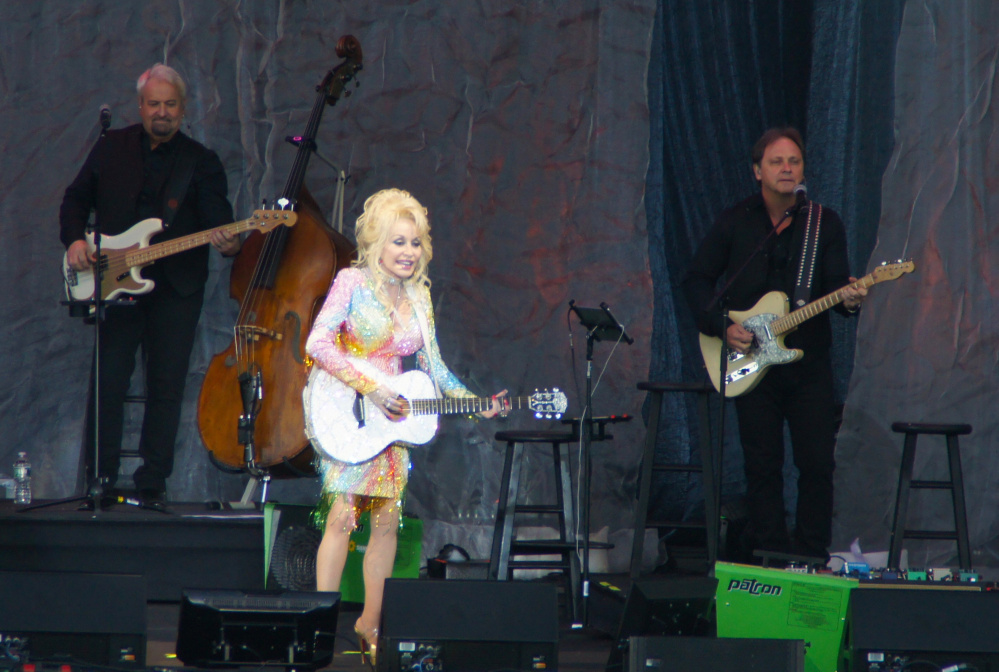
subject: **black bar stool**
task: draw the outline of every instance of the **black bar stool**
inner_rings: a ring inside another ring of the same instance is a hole
[[[896,422],[891,425],[894,432],[905,434],[894,517],[892,528],[888,564],[889,568],[899,569],[902,549],[905,539],[940,540],[954,540],[957,545],[961,570],[971,570],[972,566],[966,514],[966,508],[958,436],[970,434],[973,426],[966,424],[935,424]],[[909,529],[905,528],[910,489],[942,489],[951,491],[955,524],[953,530],[927,530]],[[946,439],[950,479],[946,480],[912,480],[917,437],[921,434],[944,435]]]
[[[569,444],[573,442],[573,433],[558,431],[500,431],[495,434],[496,440],[506,442],[506,450],[489,567],[489,579],[508,580],[515,568],[548,569],[562,571],[570,581],[566,591],[572,595],[567,602],[574,618],[578,617],[578,599],[580,584],[580,565],[576,550],[576,537],[569,458]],[[556,500],[555,504],[537,505],[518,504],[520,473],[526,444],[551,444],[556,482]],[[549,514],[557,516],[559,537],[555,539],[520,541],[513,540],[514,518],[519,513]],[[511,556],[525,555],[560,554],[562,560],[515,560]]]
[[[719,531],[719,505],[715,474],[716,466],[711,440],[708,400],[715,389],[708,383],[643,382],[637,385],[638,389],[650,392],[650,412],[640,472],[631,565],[631,578],[636,580],[640,576],[646,526],[664,529],[705,528],[707,561],[708,569],[713,568],[716,559]],[[697,402],[700,430],[700,464],[654,464],[654,455],[664,393],[693,393],[698,395]],[[653,471],[686,472],[701,473],[703,481],[705,522],[684,521],[648,520],[648,507]]]
[[[125,432],[123,432],[123,442],[119,454],[121,460],[133,460],[141,463],[142,458],[138,448],[141,440],[141,429],[144,419],[145,405],[147,401],[146,382],[146,357],[144,349],[139,352],[137,366],[140,389],[136,389],[134,378],[124,399],[123,414],[124,412],[123,425],[126,430],[134,428],[137,424],[139,437],[131,447],[124,445]],[[119,466],[119,477],[123,475],[121,466]],[[127,483],[132,477],[128,476]]]

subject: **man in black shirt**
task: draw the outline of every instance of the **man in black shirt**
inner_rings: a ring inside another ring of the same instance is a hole
[[[141,75],[137,83],[140,124],[109,132],[97,143],[73,182],[66,190],[60,211],[61,240],[67,248],[67,260],[73,270],[88,270],[96,261],[85,240],[85,228],[92,209],[101,235],[119,235],[148,217],[162,219],[166,229],[152,238],[153,244],[233,222],[225,172],[217,155],[179,131],[186,103],[186,86],[174,69],[158,63]],[[114,485],[119,468],[123,422],[123,407],[140,344],[145,362],[146,403],[139,448],[143,463],[134,474],[134,483],[147,503],[161,507],[165,498],[166,480],[172,472],[174,448],[188,367],[208,273],[208,248],[198,247],[163,258],[142,271],[145,277],[156,282],[152,292],[138,296],[132,306],[108,306],[101,333],[99,407],[100,448],[97,472],[107,490]],[[240,239],[221,229],[212,232],[210,244],[226,256],[239,252]],[[85,448],[89,479],[93,477],[94,399],[89,400]]]
[[[754,147],[751,161],[761,191],[723,212],[703,240],[684,279],[682,286],[700,332],[725,339],[729,348],[745,353],[753,343],[753,333],[730,321],[722,327],[722,309],[748,310],[769,291],[783,291],[799,307],[855,281],[849,275],[845,229],[837,213],[814,203],[799,206],[794,188],[803,181],[804,147],[800,134],[793,127],[767,130]],[[744,456],[749,520],[744,541],[745,552],[754,549],[826,558],[831,535],[836,417],[830,353],[831,333],[828,312],[805,321],[785,338],[786,347],[803,349],[805,355],[798,362],[770,367],[758,386],[735,399]],[[799,472],[795,531],[789,535],[783,496],[784,432],[785,420],[790,433],[795,464]],[[867,290],[848,288],[837,310],[849,314],[856,313]],[[719,280],[727,282],[734,273],[739,273],[721,300],[714,300]]]

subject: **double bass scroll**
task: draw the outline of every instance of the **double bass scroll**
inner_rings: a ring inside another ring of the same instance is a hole
[[[356,251],[353,244],[329,225],[303,183],[323,111],[351,92],[345,88],[362,68],[362,49],[356,38],[347,34],[339,39],[335,53],[345,60],[331,70],[317,87],[317,95],[290,174],[281,197],[297,203],[297,226],[249,236],[232,264],[230,293],[240,305],[231,345],[210,360],[198,401],[198,422],[202,440],[216,466],[228,470],[245,470],[256,476],[261,470],[278,477],[310,473],[313,451],[305,435],[302,393],[308,374],[305,358],[305,341],[337,271],[349,265]]]

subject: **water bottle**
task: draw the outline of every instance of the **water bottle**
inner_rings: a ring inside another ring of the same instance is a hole
[[[15,494],[15,505],[26,505],[31,503],[32,498],[30,478],[31,480],[31,465],[27,457],[26,452],[19,452],[18,457],[14,464]]]

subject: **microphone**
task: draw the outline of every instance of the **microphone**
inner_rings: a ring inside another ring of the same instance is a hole
[[[796,198],[795,203],[785,211],[785,218],[793,217],[808,203],[807,196],[807,186],[803,183],[799,183],[794,187],[793,192]]]
[[[801,208],[807,201],[807,186],[803,183],[799,183],[794,188],[793,192],[796,197],[795,208]]]
[[[100,107],[99,116],[100,127],[105,131],[109,129],[111,122],[112,114],[110,106],[108,104],[104,104]]]

